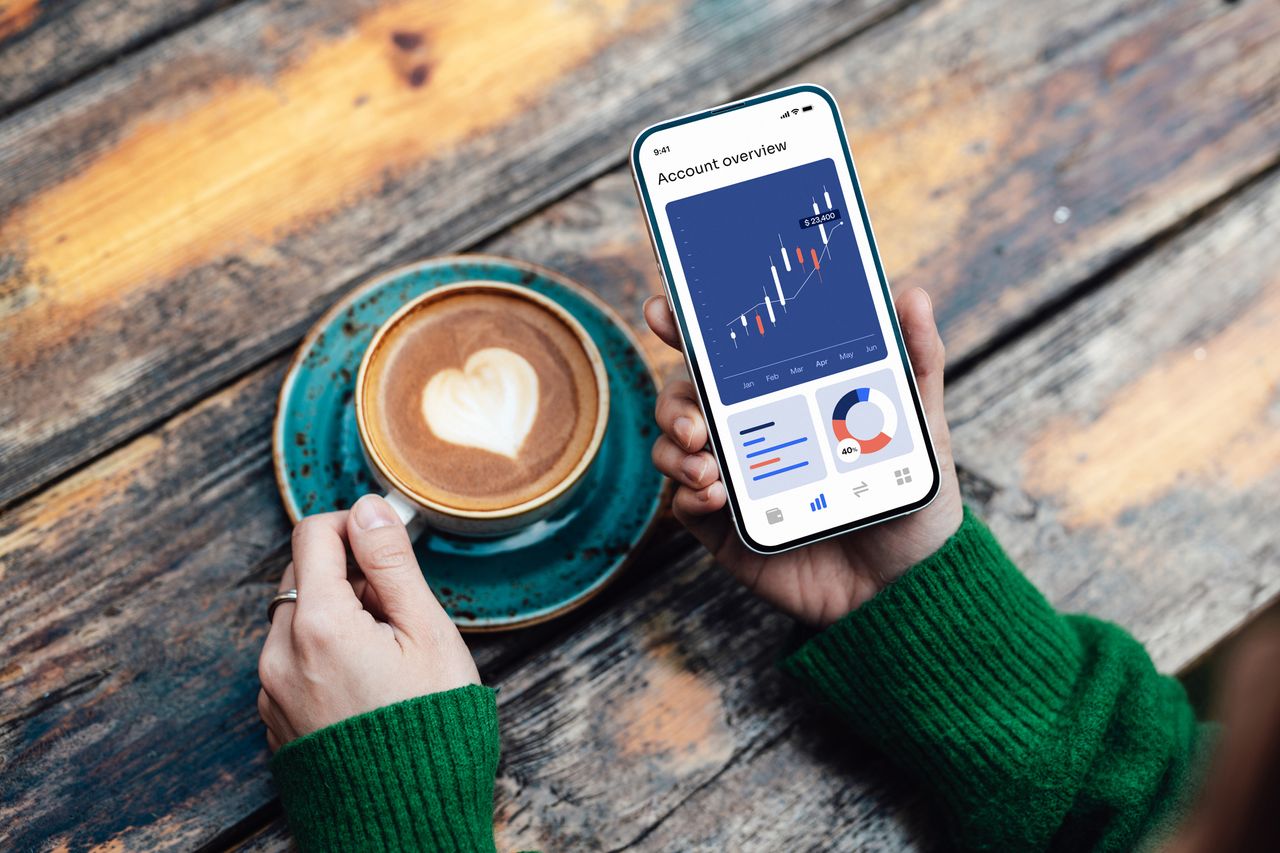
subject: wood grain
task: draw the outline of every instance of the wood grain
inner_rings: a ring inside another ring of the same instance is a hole
[[[1280,140],[1280,60],[1264,47],[1280,28],[1280,17],[1263,4],[1231,6],[1197,0],[1061,4],[1054,16],[1004,15],[1000,0],[913,9],[793,73],[789,79],[818,81],[840,94],[891,278],[897,286],[929,286],[951,333],[953,355],[965,358],[1068,289],[1274,161]],[[502,209],[527,186],[556,171],[559,186],[590,173],[545,153],[554,119],[542,103],[512,120],[544,134],[527,142],[504,132],[501,141],[432,160],[431,172],[341,204],[329,217],[238,252],[239,229],[200,236],[158,224],[144,229],[151,242],[129,255],[150,270],[122,290],[109,285],[112,258],[79,285],[27,275],[42,264],[28,255],[12,262],[9,338],[17,368],[0,376],[7,399],[39,402],[5,411],[0,430],[0,502],[29,491],[59,471],[133,433],[293,339],[330,296],[367,271],[406,254],[467,245],[475,217],[458,218],[470,198],[504,198],[487,206]],[[248,231],[270,231],[301,208],[276,196],[255,202]],[[175,273],[149,267],[181,262],[206,239],[223,240],[224,260]],[[625,209],[605,238],[639,257],[649,252]],[[676,91],[667,101],[680,110],[722,96],[717,83]],[[607,129],[614,136],[583,143],[598,163],[621,158],[625,133]],[[39,178],[23,170],[36,204],[58,194],[63,166]],[[56,133],[73,138],[71,118],[24,132],[22,143],[53,145]],[[287,109],[340,117],[345,104],[310,98]],[[194,110],[159,126],[156,136],[185,138]],[[249,200],[253,159],[225,176]],[[76,262],[102,249],[96,239],[52,254]],[[651,104],[628,101],[617,123],[639,125]],[[181,163],[156,175],[161,184],[190,185]],[[595,63],[641,48],[639,39],[616,44]],[[216,194],[207,201],[210,217],[227,216],[227,209]],[[91,152],[108,162],[123,145],[112,143]],[[282,80],[298,74],[281,50]],[[269,111],[260,119],[273,127],[285,112]],[[663,31],[657,42],[697,36]],[[586,85],[576,72],[560,88]],[[57,300],[63,289],[90,299]],[[92,159],[73,149],[62,160]],[[180,87],[168,99],[194,99]],[[69,216],[83,209],[68,195]],[[74,113],[82,123],[98,107]],[[385,142],[370,129],[368,145]],[[361,127],[395,128],[372,120]]]
[[[0,685],[0,847],[26,849],[47,840],[78,849],[110,842],[128,849],[189,848],[205,844],[272,800],[262,732],[255,718],[256,658],[267,628],[263,608],[288,558],[289,527],[270,470],[270,419],[283,365],[273,363],[192,411],[132,443],[0,519],[0,578],[4,608],[0,615]],[[589,612],[512,635],[472,638],[472,649],[483,672],[502,671],[513,659],[547,642],[554,632],[589,617]],[[690,549],[689,540],[671,536],[670,525],[638,561],[633,576],[643,579]],[[591,603],[591,609],[614,605],[630,584],[625,579]]]
[[[1015,559],[1059,607],[1114,618],[1144,642],[1162,669],[1181,667],[1280,594],[1280,532],[1268,521],[1280,495],[1280,459],[1264,450],[1244,482],[1233,464],[1206,464],[1197,445],[1179,441],[1187,425],[1222,424],[1218,393],[1193,389],[1221,383],[1242,406],[1230,407],[1221,455],[1255,451],[1256,443],[1231,441],[1235,435],[1274,436],[1280,375],[1269,344],[1280,327],[1280,245],[1258,238],[1280,226],[1280,175],[1273,174],[1126,273],[979,366],[950,393],[967,498],[991,521]],[[817,721],[770,664],[784,646],[790,628],[710,566],[699,562],[617,613],[610,612],[557,645],[523,662],[503,678],[504,763],[499,782],[498,834],[507,849],[777,850],[917,849],[938,843],[917,815],[910,786],[884,775],[883,761],[857,753],[834,720]],[[1056,470],[1039,480],[1044,449],[1096,428],[1110,430],[1076,466],[1086,482],[1100,483],[1119,457],[1151,461],[1146,442],[1161,448],[1162,465],[1124,468],[1125,476],[1086,494]],[[1178,404],[1178,416],[1128,432],[1114,429],[1113,418],[1137,395],[1159,414]],[[1198,376],[1177,375],[1190,362]]]
[[[0,629],[7,661],[3,748],[6,788],[0,825],[22,827],[24,838],[113,839],[129,845],[190,843],[263,808],[270,795],[252,703],[254,654],[261,635],[261,603],[286,534],[265,469],[269,391],[279,377],[265,370],[38,497],[8,517],[0,539],[7,603]],[[1280,384],[1264,344],[1277,332],[1280,246],[1257,238],[1280,225],[1280,177],[1274,173],[1107,286],[978,367],[950,395],[967,496],[987,516],[1017,560],[1059,606],[1094,611],[1134,630],[1164,668],[1175,668],[1210,646],[1280,592],[1280,544],[1268,517],[1276,495],[1275,461],[1246,485],[1164,440],[1184,478],[1153,500],[1140,488],[1108,522],[1063,523],[1082,512],[1068,484],[1017,478],[1040,459],[1042,436],[1085,430],[1172,365],[1224,356],[1241,400]],[[649,563],[631,587],[607,594],[564,638],[497,667],[506,739],[498,824],[504,844],[566,850],[586,841],[640,849],[775,849],[779,839],[796,840],[797,824],[748,835],[739,822],[713,820],[717,803],[752,803],[769,791],[763,816],[793,800],[832,821],[812,830],[826,849],[855,849],[869,836],[892,850],[932,838],[920,821],[900,822],[915,810],[908,786],[879,777],[881,765],[850,748],[836,725],[813,722],[811,711],[770,666],[789,635],[789,623],[746,595],[705,559]],[[1247,433],[1274,419],[1274,403],[1232,428]],[[1216,414],[1191,401],[1188,414],[1203,420]],[[191,470],[200,472],[194,494],[181,488]],[[1165,387],[1170,399],[1188,396],[1185,386]],[[278,828],[254,839],[265,846]]]
[[[291,3],[271,0],[233,7],[0,124],[0,340],[7,353],[0,375],[0,504],[144,429],[291,345],[325,305],[356,280],[397,260],[471,244],[620,161],[642,122],[743,91],[900,7],[906,0],[788,0],[758,8],[736,3],[713,8],[687,0],[569,4],[554,1]]]
[[[131,0],[127,2],[84,0],[53,2],[34,0],[3,0],[0,4],[0,116],[33,101],[125,53],[179,29],[212,10],[235,0]]]
[[[1273,173],[1209,219],[1127,272],[1120,281],[1091,296],[980,367],[949,396],[958,462],[983,475],[975,484],[1005,546],[1033,580],[1060,606],[1117,621],[1136,632],[1162,670],[1178,670],[1280,595],[1280,529],[1270,520],[1280,495],[1280,364],[1273,341],[1280,330],[1280,246],[1266,237],[1280,225],[1280,175]]]
[[[0,844],[22,848],[46,842],[185,848],[220,839],[268,809],[271,795],[252,701],[263,598],[283,563],[287,534],[269,470],[268,425],[284,360],[277,358],[0,517]],[[1273,365],[1260,350],[1273,310],[1275,247],[1258,236],[1276,231],[1276,178],[1272,176],[1043,331],[1015,343],[1014,356],[979,367],[951,395],[968,493],[1055,601],[1111,615],[1136,630],[1164,666],[1177,666],[1275,593],[1277,544],[1267,538],[1276,477],[1242,478],[1234,462],[1205,461],[1156,429],[1158,443],[1187,475],[1118,485],[1094,471],[1088,491],[1062,482],[1074,436],[1123,419],[1131,395],[1178,413],[1162,381],[1144,375],[1201,380],[1194,342],[1242,376],[1251,369],[1273,396],[1233,384],[1249,415],[1229,433],[1270,451],[1265,427],[1275,416]],[[767,667],[787,628],[703,562],[679,563],[666,554],[567,624],[568,639],[519,634],[479,651],[487,670],[503,682],[508,756],[501,783],[503,840],[590,839],[654,849],[682,848],[682,832],[706,848],[776,849],[778,840],[798,841],[794,825],[747,837],[706,810],[776,797],[758,813],[786,818],[790,801],[832,821],[815,832],[820,848],[851,848],[870,836],[892,850],[921,835],[898,821],[900,782],[881,797],[879,774],[853,775],[864,760],[834,729],[805,722],[813,715]],[[1108,131],[1112,110],[1144,110],[1151,124],[1211,97],[1194,91],[1157,54],[1103,91],[1120,105],[1090,114],[1090,99],[1063,107],[1050,97],[1060,78],[1034,76],[1037,62],[1093,69],[1144,28],[1166,37],[1169,17],[1182,23],[1171,42],[1216,98],[1256,101],[1247,129],[1222,119],[1214,141],[1169,156],[1157,139],[1128,163],[1147,177],[1130,182],[1118,165],[1111,180],[1127,201],[1113,209],[1090,195],[1060,228],[1082,227],[1081,237],[1013,250],[1018,277],[990,275],[993,263],[912,248],[903,285],[934,269],[947,282],[944,327],[974,352],[1029,309],[1177,222],[1187,210],[1230,189],[1274,156],[1274,79],[1249,38],[1271,22],[1258,8],[1166,3],[1069,10],[1021,60],[988,74],[982,30],[1013,16],[983,5],[932,7],[891,22],[893,39],[858,41],[798,73],[829,84],[898,44],[940,44],[904,67],[934,69],[932,77],[883,73],[919,112],[913,132],[927,136],[924,82],[968,75],[972,100],[989,88],[1060,106],[1030,114],[1022,133],[1047,153],[1023,153],[1009,204],[1029,217],[1056,186],[1055,158]],[[483,247],[560,265],[606,296],[633,322],[655,279],[625,174],[616,170]],[[301,315],[291,295],[248,306],[261,268],[240,265],[231,309],[205,302],[198,285],[223,279],[195,276],[150,311],[188,334],[227,317],[252,325],[258,310],[296,317],[321,309],[343,276],[365,264],[327,254],[322,240],[313,254],[265,255],[262,269],[285,269],[314,288]],[[105,302],[73,336],[86,353],[85,385],[107,365],[122,377],[127,425],[89,404],[75,416],[102,428],[104,446],[169,410],[128,372],[157,369],[156,385],[183,378],[165,400],[198,396],[228,364],[199,375],[177,358],[173,374],[93,344],[113,306]],[[914,199],[922,222],[931,208],[859,156],[892,276],[894,247],[884,220],[912,223],[907,209],[882,211],[880,198]],[[978,200],[997,187],[953,157],[932,186]],[[890,108],[868,87],[846,102],[846,115],[872,124]],[[397,246],[414,246],[400,230],[380,230],[398,209],[391,204],[364,224]],[[1032,362],[1049,371],[1062,358],[1057,384],[1036,383]],[[0,297],[9,315],[31,292],[19,288]],[[566,698],[538,685],[543,676],[573,688]],[[602,777],[621,793],[612,805],[601,800]],[[1188,410],[1198,420],[1211,414],[1211,395]],[[1053,121],[1074,147],[1037,128]],[[1195,263],[1202,240],[1217,263]],[[1143,301],[1166,288],[1172,291],[1147,312]],[[938,245],[966,244],[964,227]],[[1164,70],[1138,87],[1150,62]],[[828,755],[852,766],[831,773]],[[1059,232],[1027,221],[1045,239]],[[585,729],[600,753],[581,747]]]

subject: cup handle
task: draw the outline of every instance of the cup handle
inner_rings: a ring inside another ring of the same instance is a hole
[[[392,507],[401,521],[406,527],[412,540],[423,531],[424,522],[416,507],[398,492],[392,491],[385,494],[384,498]]]

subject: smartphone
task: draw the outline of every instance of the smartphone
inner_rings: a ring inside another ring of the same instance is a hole
[[[639,133],[632,147],[632,165],[667,296],[682,335],[684,352],[706,421],[737,531],[746,547],[763,554],[777,553],[924,508],[938,492],[938,465],[837,104],[828,91],[815,85],[798,85],[656,124]]]

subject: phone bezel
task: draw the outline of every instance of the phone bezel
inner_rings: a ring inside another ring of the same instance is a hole
[[[879,523],[923,509],[937,496],[940,486],[940,472],[930,431],[898,321],[892,295],[883,268],[838,105],[829,91],[814,84],[800,84],[661,122],[647,127],[637,135],[631,150],[632,172],[668,300],[679,326],[685,357],[724,483],[735,528],[743,544],[754,552],[766,555],[776,554]],[[932,481],[928,491],[921,499],[871,516],[771,546],[758,543],[748,533],[732,480],[724,475],[727,458],[711,412],[711,402],[695,357],[686,319],[679,297],[672,285],[673,275],[667,253],[658,236],[659,231],[653,206],[639,161],[641,148],[647,138],[658,131],[713,118],[734,111],[801,93],[810,92],[822,98],[832,112],[877,274],[886,303],[895,341],[903,363],[915,410],[923,431],[922,437],[930,464]]]

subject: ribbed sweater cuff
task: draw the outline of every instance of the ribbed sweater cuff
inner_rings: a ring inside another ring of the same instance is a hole
[[[456,851],[493,850],[493,790],[499,755],[499,739],[495,693],[492,689],[471,685],[400,702],[338,723],[295,740],[280,749],[270,762],[292,833],[302,850],[427,850]]]
[[[855,731],[927,782],[946,799],[960,798],[982,780],[1020,774],[1019,761],[1053,723],[1057,710],[1067,701],[1080,665],[1079,641],[1033,586],[1018,572],[984,524],[966,508],[961,527],[945,545],[871,600],[813,638],[782,662],[783,667],[835,706]]]

